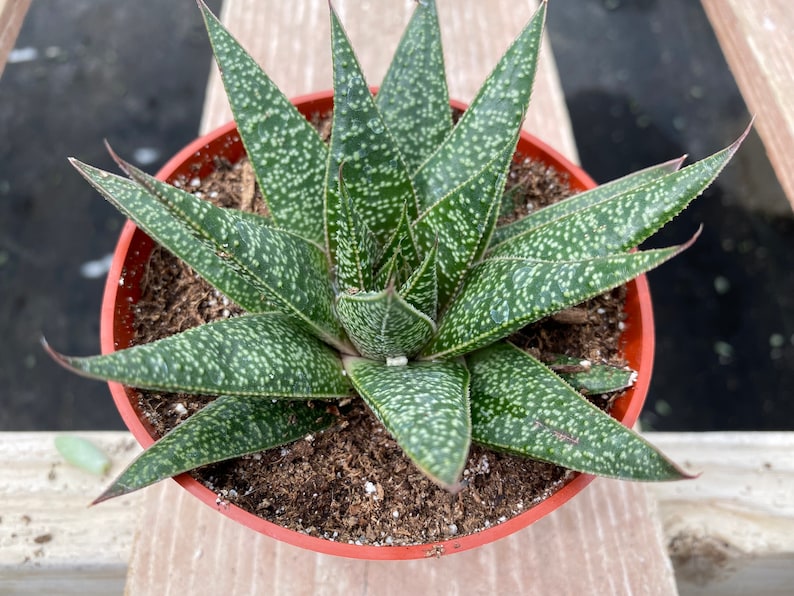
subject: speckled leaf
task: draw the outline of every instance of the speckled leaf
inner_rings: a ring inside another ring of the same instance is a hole
[[[325,166],[328,151],[317,132],[297,110],[256,63],[212,14],[202,2],[201,5],[206,25],[239,133],[251,162],[263,196],[276,225],[320,244],[324,244],[323,197],[325,181]]]
[[[349,337],[361,355],[378,360],[403,356],[410,357],[416,354],[435,331],[435,324],[430,318],[407,302],[391,286],[381,292],[362,292],[352,295],[344,294],[339,297],[337,304],[337,314]]]
[[[402,284],[410,275],[410,269],[401,253],[395,252],[391,257],[384,265],[374,276],[374,285],[376,290],[384,289],[391,285],[395,285]]]
[[[334,110],[326,177],[325,221],[328,244],[332,256],[335,252],[336,229],[339,220],[338,209],[339,204],[337,179],[340,164],[344,163],[345,181],[354,204],[369,228],[380,243],[385,244],[399,221],[403,206],[407,204],[410,217],[416,217],[417,206],[413,187],[405,165],[393,139],[376,107],[357,60],[335,12],[331,9],[331,33],[333,58]]]
[[[140,183],[145,185],[171,212],[190,227],[195,237],[202,241],[232,268],[243,279],[262,293],[273,307],[290,315],[304,327],[328,343],[340,349],[348,348],[342,329],[332,311],[334,296],[330,278],[327,257],[319,246],[297,235],[272,227],[261,225],[233,210],[219,208],[143,173],[127,164],[131,175]]]
[[[437,264],[439,304],[442,310],[460,286],[468,269],[478,256],[485,239],[492,230],[488,227],[494,220],[491,216],[498,207],[502,194],[516,139],[515,138],[504,148],[482,169],[420,215],[413,228],[417,243],[421,251],[427,252],[433,244],[438,244]]]
[[[552,359],[545,362],[547,366],[575,389],[586,395],[609,393],[625,389],[633,385],[637,376],[636,372],[626,367],[620,367],[594,363],[580,358],[576,358],[564,355],[555,355]]]
[[[442,46],[435,0],[425,0],[417,3],[414,13],[395,53],[375,100],[410,172],[416,171],[423,161],[437,148],[452,129],[452,123],[449,96],[446,81]]]
[[[344,363],[354,387],[415,465],[432,480],[444,487],[452,490],[456,488],[469,451],[471,434],[469,407],[469,374],[462,362],[413,362],[400,366],[392,366],[361,358],[345,357]]]
[[[414,271],[398,292],[407,302],[435,321],[438,309],[437,246],[437,242],[432,247],[421,264]]]
[[[686,479],[686,474],[640,436],[588,402],[546,367],[526,353],[511,345],[501,343],[467,356],[471,374],[471,403],[473,440],[493,448],[557,464],[578,471],[609,477],[647,481]]]
[[[159,481],[202,466],[280,446],[329,427],[336,419],[321,408],[313,408],[303,403],[277,401],[253,397],[221,396],[183,422],[138,456],[101,496],[95,500],[94,504],[135,491]]]
[[[439,321],[438,331],[422,352],[426,358],[451,357],[462,355],[506,337],[520,328],[545,316],[582,302],[609,289],[613,288],[662,263],[685,249],[688,245],[561,263],[520,259],[490,259],[480,263],[473,268],[461,293]]]
[[[423,201],[419,208],[426,208],[432,205],[484,167],[502,147],[517,135],[528,106],[535,73],[547,3],[543,1],[535,14],[501,59],[451,133],[415,174],[414,184]]]
[[[116,381],[132,387],[164,391],[214,395],[229,394],[244,396],[299,399],[345,397],[350,391],[337,353],[313,336],[301,330],[287,316],[277,313],[242,316],[206,324],[160,340],[104,355],[83,358],[61,356],[49,350],[59,362],[79,373],[92,378]]]
[[[417,267],[422,260],[421,254],[416,244],[410,224],[408,213],[407,205],[404,205],[399,221],[392,233],[391,237],[385,245],[377,261],[376,267],[379,269],[387,265],[392,259],[396,252],[400,252],[406,262],[411,269]]]
[[[338,211],[340,218],[337,235],[336,270],[337,282],[340,290],[349,290],[364,291],[373,289],[373,267],[374,256],[377,251],[377,244],[371,232],[357,211],[349,195],[340,170],[339,183],[339,198],[340,204]]]
[[[528,214],[524,217],[505,226],[497,228],[491,241],[491,247],[495,247],[506,240],[529,230],[587,207],[592,206],[646,183],[678,170],[684,161],[683,157],[637,171],[572,196],[563,201],[558,202]],[[513,204],[511,199],[509,211],[513,211]]]
[[[543,260],[578,260],[626,251],[640,244],[679,213],[713,181],[738,148],[739,141],[730,147],[680,170],[644,184],[513,237],[493,249],[488,256],[528,258]]]
[[[138,184],[125,178],[117,176],[72,159],[71,162],[87,181],[124,215],[135,222],[143,231],[192,267],[200,275],[234,302],[249,312],[262,312],[271,308],[262,292],[242,278],[218,255],[214,249],[195,237],[189,226],[174,215],[155,197]]]

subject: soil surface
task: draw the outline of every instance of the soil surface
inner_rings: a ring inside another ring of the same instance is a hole
[[[339,420],[332,428],[283,447],[208,466],[194,472],[195,477],[218,495],[219,502],[230,502],[268,520],[300,532],[337,541],[378,545],[405,545],[441,540],[476,532],[521,513],[563,486],[572,473],[554,465],[496,452],[474,445],[463,473],[463,488],[455,495],[434,485],[411,464],[385,429],[357,396],[332,406]],[[207,322],[244,313],[164,249],[155,248],[142,284],[143,297],[137,307],[137,343],[145,343]],[[560,353],[622,365],[618,352],[624,293],[621,288],[526,328],[511,339],[541,359],[547,354]],[[505,214],[503,222],[570,195],[566,179],[554,170],[526,159],[513,164],[508,185],[514,204],[514,212]],[[194,191],[217,205],[267,212],[255,183],[250,163],[242,162],[233,166],[224,163]],[[208,396],[139,392],[139,406],[160,436],[214,399]],[[608,408],[607,396],[589,396],[600,407]]]

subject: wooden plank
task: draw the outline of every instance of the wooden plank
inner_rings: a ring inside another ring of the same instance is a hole
[[[30,4],[31,0],[0,0],[0,76],[1,78],[9,53],[13,47],[22,24]]]
[[[130,434],[115,432],[85,432],[78,435],[93,441],[112,458],[113,465],[107,477],[99,478],[66,464],[53,446],[56,433],[0,433],[0,594],[38,594],[73,593],[102,595],[122,592],[142,493],[89,509],[88,505],[140,449]]]
[[[756,127],[766,147],[770,161],[789,201],[794,208],[794,170],[790,167],[794,157],[794,102],[790,101],[794,94],[794,13],[790,0],[703,0],[703,6],[717,35],[725,56],[751,112],[756,115]]]
[[[665,553],[654,502],[642,486],[601,480],[562,510],[525,531],[481,549],[437,560],[391,563],[344,560],[300,550],[248,531],[201,505],[168,482],[148,492],[130,567],[127,590],[134,594],[208,593],[244,582],[246,592],[290,594],[355,593],[396,594],[438,592],[522,593],[529,589],[538,593],[674,594],[676,590],[670,562]],[[307,0],[285,3],[280,1],[226,0],[220,17],[287,95],[294,96],[330,87],[329,32],[327,9],[321,2]],[[453,0],[438,0],[451,95],[467,102],[536,8],[535,0],[458,3]],[[373,0],[365,4],[352,0],[334,0],[371,84],[379,83],[413,7],[414,1]],[[575,160],[575,145],[549,46],[545,48],[526,127]],[[216,72],[209,81],[202,132],[231,119]]]
[[[783,596],[791,594],[794,583],[794,452],[794,432],[772,432],[768,433],[652,433],[650,439],[677,461],[683,462],[690,469],[703,472],[695,481],[652,485],[653,492],[659,500],[661,517],[670,554],[673,558],[680,593],[702,596],[758,594]]]
[[[794,432],[780,433],[645,433],[649,439],[702,476],[694,481],[650,486],[651,493],[658,498],[665,543],[670,546],[680,593],[704,596],[752,594],[789,594],[794,581],[794,457]],[[188,496],[167,483],[90,509],[85,504],[108,483],[66,465],[52,447],[56,433],[0,433],[0,594],[80,593],[85,594],[113,594],[122,592],[136,526],[152,523],[152,505],[167,507],[158,511],[180,515]],[[618,510],[629,496],[622,492],[612,493],[611,481],[597,483],[558,513],[525,531],[530,537],[517,536],[495,544],[487,557],[534,557],[547,574],[559,575],[565,571],[558,560],[563,541],[570,538],[565,525],[582,523],[577,500],[610,502]],[[212,542],[195,543],[187,549],[206,563],[205,550],[222,548],[241,576],[274,573],[274,562],[299,559],[301,551],[257,537],[252,538],[253,557],[237,552],[246,546],[237,527],[224,518],[220,526],[204,524],[204,517],[221,518],[208,508],[192,502],[196,517],[191,519]],[[354,562],[318,556],[304,563],[311,566],[294,581],[331,585],[348,577]],[[82,433],[114,456],[114,472],[120,470],[137,450],[130,435],[124,432]],[[436,564],[455,566],[455,559],[469,563],[476,553],[463,553],[428,565],[426,571],[435,575],[458,572]],[[393,581],[392,574],[412,572],[415,564],[380,565],[376,579]],[[512,593],[529,593],[536,580],[522,586],[514,575]],[[496,581],[488,574],[471,585],[471,592],[481,585],[494,586]],[[613,552],[619,546],[598,541],[599,552]],[[624,565],[642,566],[636,550]],[[367,583],[372,593],[373,569],[367,569]],[[40,545],[35,538],[48,535],[53,537]],[[598,560],[602,564],[616,564],[609,557]],[[173,494],[173,499],[163,503],[163,493]],[[162,551],[151,550],[148,554],[164,556]],[[543,545],[542,533],[552,535]],[[286,583],[284,576],[269,581]],[[255,571],[251,566],[252,560],[259,562]]]
[[[662,541],[659,525],[648,522],[655,517],[656,504],[642,485],[597,479],[590,488],[559,511],[523,531],[480,549],[437,559],[391,562],[350,560],[305,551],[247,530],[195,500],[173,483],[162,483],[148,492],[140,528],[157,528],[151,535],[140,535],[135,545],[127,588],[132,595],[209,594],[225,590],[237,593],[294,595],[307,594],[367,594],[386,595],[459,593],[504,594],[675,594],[673,571],[668,559],[659,552]]]

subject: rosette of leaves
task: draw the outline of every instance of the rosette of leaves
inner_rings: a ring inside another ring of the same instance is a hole
[[[95,357],[55,357],[78,373],[145,389],[219,396],[141,454],[98,500],[120,495],[206,464],[277,446],[332,425],[335,419],[318,402],[360,396],[415,465],[438,485],[456,490],[472,442],[598,475],[639,480],[681,479],[683,472],[635,433],[587,402],[572,386],[588,386],[587,374],[561,376],[507,340],[521,327],[618,286],[678,254],[686,245],[643,251],[631,250],[685,208],[715,177],[736,150],[735,145],[680,170],[680,160],[645,169],[533,213],[506,226],[497,226],[508,172],[530,96],[546,10],[545,1],[495,67],[468,108],[454,125],[448,96],[436,9],[432,0],[419,1],[378,94],[373,96],[338,18],[331,7],[334,106],[331,139],[326,143],[203,4],[205,21],[237,125],[269,213],[267,217],[216,207],[118,160],[128,177],[117,176],[73,160],[78,171],[111,203],[243,309],[247,314],[207,324],[158,341]],[[592,366],[599,390],[630,385],[632,374]]]

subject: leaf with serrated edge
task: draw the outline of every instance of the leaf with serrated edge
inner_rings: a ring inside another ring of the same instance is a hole
[[[191,266],[197,273],[234,302],[249,312],[261,312],[272,309],[261,291],[241,278],[213,249],[195,237],[190,228],[174,215],[157,199],[136,183],[72,159],[71,163],[100,194],[147,234]]]
[[[414,175],[414,184],[423,201],[422,210],[432,205],[470,177],[472,172],[480,171],[492,157],[498,151],[517,135],[527,110],[536,68],[547,4],[543,1],[535,14],[501,59],[451,133]]]
[[[429,155],[437,148],[452,129],[452,121],[437,12],[434,0],[425,0],[417,4],[413,15],[403,35],[375,99],[376,104],[393,136],[410,172],[414,172]]]
[[[141,489],[156,482],[202,466],[261,451],[286,444],[329,427],[335,418],[320,408],[313,408],[304,403],[286,402],[253,397],[221,396],[183,422],[138,456],[101,496],[95,500],[94,504]]]
[[[200,3],[214,52],[239,133],[251,162],[264,199],[275,222],[280,227],[320,244],[325,242],[322,212],[325,172],[328,150],[317,132],[230,34],[204,4]]]
[[[600,185],[592,189],[574,195],[564,200],[535,211],[516,221],[496,229],[490,244],[492,249],[507,240],[529,230],[584,208],[594,205],[646,183],[678,170],[686,158],[682,157],[646,168]],[[514,208],[511,200],[510,205],[510,212]]]
[[[437,258],[438,292],[439,305],[442,310],[458,289],[466,273],[480,251],[485,236],[490,234],[489,223],[493,222],[492,214],[498,207],[516,142],[514,138],[482,169],[420,215],[412,228],[420,250],[427,252],[433,244],[438,244]]]
[[[588,402],[546,367],[526,353],[509,344],[499,343],[467,356],[471,377],[471,403],[473,440],[489,447],[556,464],[578,471],[609,477],[647,481],[658,481],[682,479],[688,476],[640,436]]]
[[[334,87],[334,111],[326,174],[325,207],[326,236],[330,254],[334,256],[339,203],[337,178],[340,164],[344,163],[345,181],[354,204],[379,243],[386,243],[398,222],[403,206],[407,204],[410,216],[415,218],[417,210],[416,199],[410,178],[395,143],[375,105],[356,58],[336,13],[331,9],[331,17]]]
[[[529,323],[579,303],[622,284],[670,259],[691,244],[693,240],[682,246],[568,262],[551,262],[509,258],[484,260],[473,268],[461,293],[439,321],[438,330],[421,354],[428,359],[453,357],[462,355],[506,337]]]
[[[116,381],[133,387],[163,391],[213,395],[227,394],[292,399],[325,399],[343,397],[349,394],[349,386],[344,375],[338,353],[311,335],[297,327],[292,320],[279,312],[244,316],[209,323],[157,341],[98,356],[88,357],[68,357],[59,355],[47,348],[60,363],[80,374],[93,378]]]
[[[189,226],[195,236],[204,242],[246,281],[263,293],[273,307],[291,316],[303,326],[321,339],[343,351],[349,351],[350,347],[332,310],[334,296],[329,275],[329,267],[326,255],[319,246],[299,236],[277,228],[260,225],[236,211],[220,208],[148,175],[125,163],[135,181],[145,186],[176,216]]]
[[[586,395],[609,393],[625,389],[633,385],[637,376],[636,372],[628,368],[590,362],[586,360],[565,355],[555,355],[549,360],[544,359],[547,366],[575,389]]]
[[[391,366],[362,358],[344,357],[344,365],[356,390],[416,466],[432,480],[448,489],[455,490],[469,451],[471,432],[469,409],[469,374],[462,362],[413,362],[400,366]]]
[[[378,360],[400,357],[410,357],[416,354],[432,335],[435,330],[435,324],[427,315],[421,312],[408,303],[391,287],[379,292],[362,292],[352,295],[342,294],[337,301],[337,314],[349,337],[361,355]]]
[[[409,303],[432,319],[436,319],[438,308],[438,301],[437,256],[437,244],[434,244],[419,267],[415,269],[404,285],[400,288],[398,293]]]
[[[340,167],[339,184],[339,210],[340,218],[337,235],[336,272],[338,285],[341,290],[355,289],[361,291],[373,289],[373,261],[376,250],[376,242],[365,221],[359,216],[347,190]]]
[[[407,205],[404,205],[399,222],[396,227],[390,238],[383,248],[382,253],[378,258],[376,268],[381,269],[388,266],[393,257],[396,252],[400,252],[403,258],[411,269],[417,267],[422,259],[421,254],[416,244],[411,228],[408,216]]]
[[[512,257],[563,261],[578,260],[626,251],[640,244],[679,213],[713,181],[738,148],[741,139],[728,148],[682,169],[550,222],[513,237],[492,250],[488,257]]]

